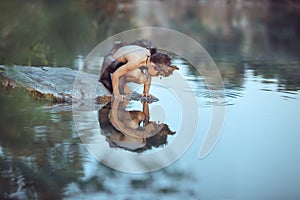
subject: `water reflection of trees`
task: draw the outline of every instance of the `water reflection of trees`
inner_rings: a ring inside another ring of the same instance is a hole
[[[272,63],[252,63],[249,68],[254,70],[254,75],[259,75],[266,79],[273,79],[277,80],[278,88],[278,90],[283,91],[296,91],[300,90],[300,64],[298,63],[275,64]]]
[[[25,199],[32,199],[36,198],[47,199],[51,198],[62,199],[63,190],[66,185],[73,181],[77,181],[82,175],[83,166],[82,147],[78,138],[73,136],[72,117],[70,113],[61,114],[51,113],[45,113],[40,109],[36,108],[37,102],[32,103],[32,99],[22,92],[17,92],[12,95],[8,93],[1,93],[0,100],[1,104],[5,104],[5,107],[1,106],[0,111],[6,115],[0,115],[0,145],[1,149],[0,160],[0,198]]]

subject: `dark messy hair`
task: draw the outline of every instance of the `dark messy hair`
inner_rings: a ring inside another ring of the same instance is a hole
[[[163,64],[169,66],[171,65],[171,60],[170,56],[169,56],[166,54],[161,53],[157,53],[152,55],[151,54],[150,61],[156,64]]]
[[[151,63],[152,61],[155,65],[154,69],[158,71],[158,76],[168,77],[168,76],[172,74],[173,70],[178,69],[176,66],[171,65],[171,57],[166,54],[162,53],[156,53],[153,55],[151,55],[150,59]]]

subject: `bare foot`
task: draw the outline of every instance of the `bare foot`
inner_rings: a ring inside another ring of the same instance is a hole
[[[125,101],[126,100],[126,96],[124,95],[117,95],[119,96],[114,96],[115,99],[117,99],[121,101]]]

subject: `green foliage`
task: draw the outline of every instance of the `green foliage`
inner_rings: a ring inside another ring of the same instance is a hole
[[[86,56],[97,44],[111,35],[127,29],[131,26],[128,22],[130,15],[117,11],[117,2],[93,1],[85,0],[87,1],[37,1],[31,2],[21,1],[0,1],[1,12],[0,23],[0,64],[13,65],[26,65],[41,66],[41,65],[74,67],[74,61],[78,55]]]

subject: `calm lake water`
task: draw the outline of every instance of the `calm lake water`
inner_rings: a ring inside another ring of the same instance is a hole
[[[226,108],[225,121],[221,136],[211,153],[203,159],[199,159],[199,150],[209,126],[212,115],[212,102],[203,77],[198,73],[185,60],[178,58],[174,61],[180,69],[177,74],[185,78],[196,98],[199,119],[192,118],[188,121],[199,120],[199,125],[195,139],[180,158],[168,167],[154,172],[137,174],[120,172],[110,168],[98,161],[82,142],[80,127],[74,121],[72,111],[61,111],[53,109],[49,102],[34,99],[22,90],[8,90],[1,87],[0,100],[0,199],[11,199],[190,199],[300,199],[300,158],[299,154],[300,130],[300,45],[299,41],[300,29],[299,4],[289,1],[284,4],[272,4],[268,1],[232,1],[228,4],[215,1],[194,1],[189,3],[178,1],[167,2],[161,1],[137,1],[118,3],[105,3],[87,0],[80,3],[71,2],[55,3],[46,1],[17,3],[5,1],[1,3],[0,60],[2,65],[63,66],[84,71],[90,71],[83,67],[85,57],[95,46],[108,37],[128,29],[147,26],[162,26],[182,32],[198,41],[207,51],[214,60],[222,75],[225,88],[226,101],[219,105]],[[175,106],[167,107],[179,103],[172,98],[170,103],[163,87],[154,86],[161,101],[149,105],[153,120],[165,122],[176,133],[167,139],[169,144],[143,152],[145,154],[161,150],[171,144],[179,135],[190,134],[180,130],[180,116],[167,114],[184,112]],[[99,124],[93,123],[81,121],[81,127],[90,130],[92,134],[98,134]],[[127,108],[142,110],[142,105],[138,102],[133,102]],[[108,147],[108,143],[102,135],[102,143]],[[88,117],[92,113],[97,117],[97,111],[87,113]],[[112,151],[124,151],[119,148]]]

